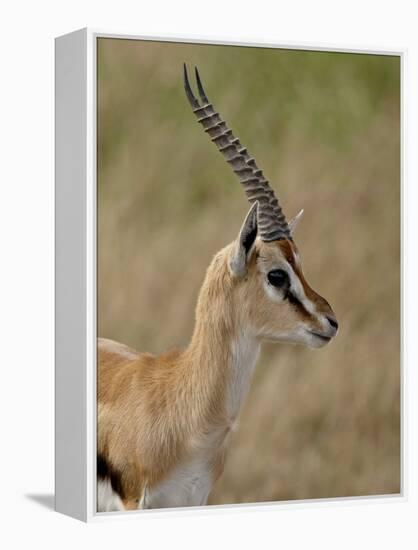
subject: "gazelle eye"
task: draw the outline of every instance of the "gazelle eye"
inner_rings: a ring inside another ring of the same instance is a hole
[[[289,278],[288,274],[285,270],[279,269],[277,270],[273,270],[269,272],[267,276],[269,283],[273,286],[278,288],[282,288],[288,286],[289,282]]]

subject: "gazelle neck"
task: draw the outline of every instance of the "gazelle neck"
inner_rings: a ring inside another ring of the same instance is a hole
[[[194,333],[187,352],[190,378],[193,382],[193,390],[195,399],[199,398],[201,403],[207,402],[209,411],[217,416],[222,423],[226,422],[229,424],[235,420],[248,391],[260,348],[259,340],[251,334],[249,329],[242,325],[239,308],[233,306],[233,283],[227,267],[225,249],[216,256],[210,267],[200,293],[196,310],[196,321]]]
[[[227,399],[227,407],[228,415],[233,422],[237,417],[240,411],[242,405],[247,395],[260,350],[260,342],[247,333],[243,332],[238,334],[232,343],[232,362],[228,369],[230,375],[228,380]]]

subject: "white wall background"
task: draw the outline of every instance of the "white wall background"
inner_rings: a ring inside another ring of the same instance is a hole
[[[412,282],[418,280],[416,249],[417,166],[418,50],[414,2],[360,1],[338,2],[325,0],[288,2],[260,0],[194,2],[185,0],[144,2],[139,1],[75,0],[69,2],[40,0],[33,2],[16,0],[2,5],[0,84],[1,195],[0,206],[0,249],[1,253],[0,316],[1,351],[0,355],[1,485],[2,489],[0,543],[3,548],[69,548],[80,547],[121,548],[128,546],[154,548],[333,548],[417,548],[418,535],[413,523],[418,516],[417,453],[417,369],[416,332],[417,291]],[[394,49],[408,47],[407,104],[407,175],[409,182],[406,199],[408,217],[407,282],[406,314],[409,322],[407,356],[408,363],[409,499],[407,503],[352,503],[287,509],[283,511],[231,512],[160,519],[122,520],[86,525],[50,511],[53,488],[53,179],[54,37],[87,25],[108,31],[163,35],[169,34],[287,43]]]

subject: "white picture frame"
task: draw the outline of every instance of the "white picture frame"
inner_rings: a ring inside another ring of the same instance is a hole
[[[96,40],[103,37],[124,39],[178,41],[193,43],[258,46],[267,47],[397,55],[401,60],[401,91],[403,95],[405,51],[375,51],[359,49],[331,48],[289,44],[264,44],[201,40],[184,37],[168,37],[125,35],[89,29],[82,29],[56,39],[55,77],[56,91],[56,335],[56,392],[55,407],[56,429],[56,476],[55,480],[56,510],[83,521],[102,521],[118,513],[96,513],[96,341],[97,337],[96,316],[96,207]],[[240,505],[250,509],[279,509],[286,507],[328,506],[346,502],[346,498]],[[350,500],[406,501],[405,440],[404,423],[402,419],[401,458],[401,494],[388,496],[354,497]],[[147,510],[121,513],[132,518],[139,518],[143,515],[160,515],[173,514],[173,510]],[[401,414],[404,419],[405,372],[401,353]],[[402,150],[401,161],[401,200],[402,204],[404,154]],[[176,509],[177,514],[196,514],[196,509]],[[200,513],[212,513],[218,506],[198,508]],[[404,130],[402,108],[401,113],[401,135]]]

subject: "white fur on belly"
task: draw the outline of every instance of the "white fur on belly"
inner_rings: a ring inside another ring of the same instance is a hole
[[[140,509],[170,508],[175,507],[200,506],[206,505],[208,497],[212,487],[213,480],[206,463],[197,460],[187,464],[179,466],[172,471],[170,475],[153,488],[145,490],[138,507]],[[108,479],[104,480],[99,479],[97,486],[97,512],[125,511],[121,498],[114,492]]]
[[[196,460],[180,466],[176,467],[170,475],[155,487],[147,490],[142,503],[142,508],[166,508],[188,506],[205,506],[212,487],[213,480],[206,463]]]
[[[122,501],[117,493],[113,491],[111,485],[110,480],[106,479],[104,480],[100,479],[97,483],[97,511],[100,512],[125,511]]]

